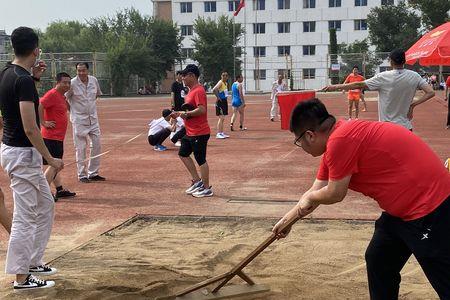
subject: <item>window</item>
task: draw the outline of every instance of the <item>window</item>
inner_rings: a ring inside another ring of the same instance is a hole
[[[290,55],[290,46],[278,46],[278,56],[281,56]]]
[[[254,79],[257,80],[257,79],[262,80],[266,80],[266,70],[254,70]]]
[[[290,0],[278,0],[278,7],[279,11],[281,9],[290,9]]]
[[[181,13],[191,13],[192,11],[192,2],[180,2]]]
[[[316,1],[314,0],[303,0],[303,8],[315,8]]]
[[[239,0],[235,1],[237,0],[233,1],[228,1],[228,9],[231,13],[231,11],[236,11],[236,10],[238,6],[240,1]]]
[[[315,69],[314,69],[306,68],[308,69],[303,69],[303,79],[315,79]]]
[[[315,55],[315,45],[306,45],[304,46],[303,47],[303,55]]]
[[[278,23],[278,33],[290,33],[290,23],[288,22],[284,22],[282,23]]]
[[[256,34],[264,34],[265,32],[265,23],[254,23],[253,26],[253,33]]]
[[[367,6],[367,0],[355,0],[355,6]]]
[[[216,1],[208,1],[204,2],[204,11],[207,12],[216,12]]]
[[[265,57],[266,55],[266,47],[253,47],[254,57]]]
[[[329,29],[335,29],[337,31],[341,31],[341,21],[339,20],[332,20],[334,21],[329,21]]]
[[[381,0],[381,5],[394,5],[394,0]]]
[[[367,30],[367,21],[364,19],[360,19],[362,20],[354,20],[354,30]]]
[[[306,22],[303,22],[303,32],[315,32],[316,22],[314,21],[310,21]]]
[[[253,0],[253,10],[265,10],[265,0]]]
[[[193,48],[182,48],[181,51],[181,55],[183,59],[192,58],[194,50]]]
[[[184,36],[188,36],[193,35],[193,26],[191,25],[181,25],[181,35]]]
[[[341,0],[329,0],[329,7],[341,7]]]

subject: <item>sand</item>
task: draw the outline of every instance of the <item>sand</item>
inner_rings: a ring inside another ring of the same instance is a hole
[[[229,270],[256,247],[269,235],[274,219],[228,218],[146,217],[119,227],[56,259],[51,263],[60,271],[52,277],[56,282],[56,288],[34,292],[13,293],[11,288],[2,288],[0,292],[2,299],[152,299],[171,295],[184,288]],[[373,222],[327,221],[300,221],[294,227],[288,238],[274,243],[243,270],[257,283],[263,283],[271,286],[271,292],[245,299],[277,300],[284,299],[368,299],[368,290],[364,260],[364,252],[373,231]],[[415,259],[410,259],[402,272],[400,299],[438,299]],[[240,279],[232,282],[241,285]]]

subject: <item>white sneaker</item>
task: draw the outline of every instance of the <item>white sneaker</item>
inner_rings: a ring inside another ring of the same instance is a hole
[[[225,139],[226,137],[222,134],[224,133],[217,133],[216,136],[217,139]]]
[[[15,280],[13,284],[13,289],[16,291],[29,290],[33,289],[46,288],[54,287],[55,283],[54,281],[48,281],[42,280],[30,274],[23,283],[19,283]]]
[[[230,136],[224,133],[222,133],[222,136],[225,138],[229,138]]]
[[[40,265],[42,266],[31,267],[29,268],[29,272],[30,274],[41,275],[52,275],[56,273],[57,271],[57,269],[46,265]]]
[[[174,145],[177,147],[181,147],[181,141],[177,141]]]
[[[197,191],[192,194],[192,196],[197,197],[195,198],[210,197],[214,195],[212,189],[212,187],[207,188],[203,187]]]
[[[192,194],[197,191],[201,188],[203,188],[203,183],[200,179],[200,181],[194,183],[193,181],[193,184],[185,191],[186,193],[187,194]]]

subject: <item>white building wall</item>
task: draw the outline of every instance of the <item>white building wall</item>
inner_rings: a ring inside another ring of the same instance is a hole
[[[366,19],[371,8],[381,5],[381,0],[367,0],[367,6],[355,7],[355,0],[341,0],[341,7],[328,7],[330,0],[316,0],[316,8],[303,8],[303,0],[290,0],[290,9],[284,10],[278,10],[277,6],[278,0],[265,0],[265,10],[254,10],[254,0],[246,0],[246,5],[235,19],[236,23],[245,24],[246,34],[246,56],[243,75],[246,79],[246,90],[251,91],[259,90],[266,91],[271,89],[271,84],[275,79],[278,70],[292,67],[297,87],[309,89],[318,89],[329,83],[328,74],[329,63],[328,58],[328,49],[329,41],[328,20],[341,20],[341,31],[337,32],[337,43],[351,43],[368,37],[368,30],[354,30],[354,20]],[[178,26],[185,25],[192,25],[197,17],[208,17],[215,19],[223,14],[232,17],[234,12],[228,12],[228,0],[216,0],[217,12],[204,12],[204,0],[172,0],[172,14],[173,20]],[[253,55],[253,48],[256,46],[266,47],[266,57],[259,57],[259,70],[266,70],[266,78],[256,82],[254,76],[254,71],[257,67],[257,60]],[[278,56],[278,46],[290,46],[292,64],[283,57]],[[302,70],[306,68],[315,69],[315,79],[301,79]],[[290,33],[278,34],[278,22],[290,22]],[[315,32],[303,32],[303,21],[316,21]],[[253,23],[265,23],[265,34],[253,34]],[[316,45],[316,55],[303,55],[303,45]],[[182,13],[180,8],[181,2],[192,2],[192,13]],[[192,36],[185,36],[182,44],[182,48],[193,48]],[[244,46],[244,38],[241,38],[241,46]],[[182,63],[192,63],[190,59]],[[400,0],[395,0],[396,5]]]

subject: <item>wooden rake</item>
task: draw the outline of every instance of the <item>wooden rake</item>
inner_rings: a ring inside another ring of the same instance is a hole
[[[175,296],[177,300],[203,300],[212,299],[216,300],[265,292],[269,291],[270,289],[267,285],[257,284],[247,275],[242,270],[252,261],[271,244],[277,239],[276,234],[273,233],[245,258],[231,270],[223,274],[214,277],[194,285],[179,292]],[[247,283],[247,285],[234,285],[224,286],[236,276],[239,277]],[[298,221],[299,217],[281,227],[280,232],[281,232],[288,228]],[[213,290],[207,289],[199,290],[219,281],[220,282]]]

